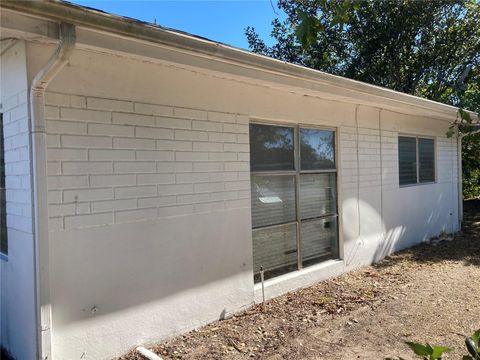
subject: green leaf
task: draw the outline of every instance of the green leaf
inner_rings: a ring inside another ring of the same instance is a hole
[[[448,130],[446,134],[447,138],[449,138],[453,137],[453,136],[455,133],[455,126],[451,125]]]
[[[462,360],[475,360],[470,356],[468,356],[466,355],[462,357]]]
[[[474,342],[476,346],[480,348],[480,329],[476,331],[472,334],[471,338]]]
[[[301,10],[297,9],[297,14],[299,21],[299,23],[294,31],[298,41],[303,45],[301,46],[307,47],[312,44],[317,40],[318,32],[325,30],[317,18]]]
[[[430,356],[430,359],[433,360],[441,359],[442,355],[446,352],[448,352],[452,351],[452,349],[447,347],[437,346],[433,346],[432,350],[433,350]]]
[[[470,124],[472,121],[470,114],[466,111],[460,108],[459,108],[458,112],[462,122],[465,122]]]
[[[412,350],[416,355],[425,356],[431,355],[433,349],[427,344],[427,346],[423,345],[419,343],[411,342],[405,342]]]

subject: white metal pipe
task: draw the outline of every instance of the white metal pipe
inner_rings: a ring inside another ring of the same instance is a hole
[[[468,136],[480,133],[480,129],[473,131],[463,134],[459,134],[457,137],[457,155],[458,187],[458,216],[459,228],[463,227],[462,226],[463,218],[463,181],[462,158],[462,139]],[[472,126],[476,126],[480,125],[480,124],[472,124]]]
[[[459,134],[457,138],[457,158],[458,180],[458,215],[459,225],[460,229],[463,221],[463,185],[462,154],[462,139],[465,137],[480,133],[480,129],[467,133]],[[472,124],[476,126],[480,124]]]
[[[458,136],[457,139],[457,169],[458,173],[457,177],[458,183],[458,215],[459,229],[460,231],[461,227],[463,220],[463,191],[462,176],[463,178],[462,171],[462,136]]]
[[[138,353],[144,357],[149,360],[163,360],[163,359],[151,351],[145,348],[146,347],[139,346],[141,347],[137,347],[136,350]]]
[[[41,359],[51,359],[51,316],[49,272],[49,247],[48,224],[46,152],[45,97],[46,88],[68,61],[74,48],[76,40],[75,25],[60,23],[59,41],[58,46],[46,64],[37,74],[32,81],[30,89],[30,146],[32,182],[32,210],[34,245],[36,311],[37,333],[37,356]]]

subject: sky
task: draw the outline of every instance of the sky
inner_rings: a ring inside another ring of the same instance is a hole
[[[122,0],[69,0],[83,6],[87,6],[118,15],[126,16],[144,21],[151,22],[162,26],[184,31],[230,45],[245,49],[249,49],[244,30],[248,26],[253,26],[267,44],[271,44],[275,41],[269,36],[272,28],[271,22],[276,16],[282,19],[286,16],[277,8],[275,0],[219,0],[215,1],[195,0],[178,0],[174,1],[160,0],[144,0],[140,1]]]

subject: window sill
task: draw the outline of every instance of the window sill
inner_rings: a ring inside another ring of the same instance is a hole
[[[0,253],[0,260],[2,260],[6,262],[8,262],[8,255],[1,252]]]
[[[401,188],[406,188],[425,185],[430,185],[437,184],[437,181],[432,181],[434,182],[425,182],[412,184],[400,185],[398,186]]]
[[[328,260],[318,264],[307,267],[301,270],[295,271],[264,281],[265,293],[265,298],[270,299],[294,290],[312,285],[317,282],[325,280],[342,274],[345,270],[345,265],[343,260],[335,260]],[[261,283],[256,283],[254,286],[254,295],[256,303],[262,303],[262,287]]]

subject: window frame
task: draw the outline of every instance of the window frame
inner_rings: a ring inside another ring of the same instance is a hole
[[[334,218],[336,222],[336,258],[341,259],[340,242],[339,201],[339,179],[338,162],[339,158],[338,141],[338,133],[337,128],[319,125],[300,123],[268,121],[253,119],[248,124],[268,125],[273,126],[292,128],[294,132],[293,136],[294,144],[293,148],[294,154],[294,170],[268,171],[250,171],[250,176],[294,176],[295,196],[295,208],[296,216],[295,221],[267,226],[255,227],[252,226],[252,231],[257,229],[268,228],[282,225],[295,224],[296,228],[297,262],[297,271],[304,269],[303,262],[301,236],[301,227],[302,223],[300,207],[300,176],[304,174],[320,174],[331,173],[335,174],[335,214],[329,214],[305,220],[302,222],[328,218]],[[324,169],[302,170],[301,165],[300,132],[302,128],[323,130],[332,131],[334,136],[333,147],[334,145],[334,161],[335,167],[331,169]]]
[[[427,185],[436,184],[438,176],[437,175],[437,139],[435,136],[421,135],[416,135],[401,133],[399,133],[397,137],[397,153],[398,171],[398,175],[399,187],[403,188],[422,185]],[[414,138],[416,145],[416,182],[409,184],[400,184],[400,164],[399,162],[400,150],[398,147],[400,137]],[[433,173],[434,177],[433,181],[428,181],[420,182],[420,172],[419,139],[424,139],[433,140],[433,146],[434,150],[433,155],[433,165],[434,169]]]

